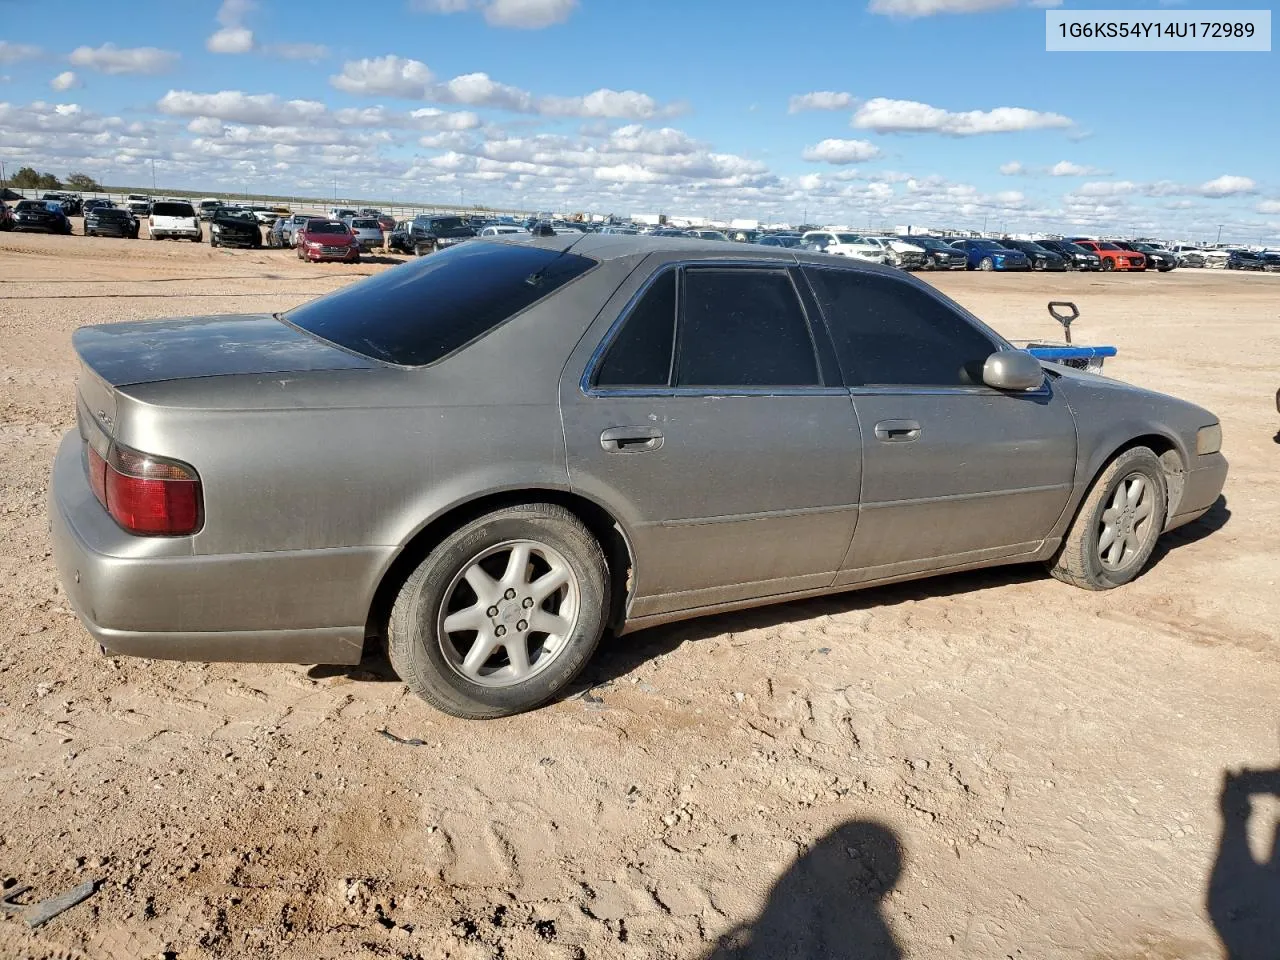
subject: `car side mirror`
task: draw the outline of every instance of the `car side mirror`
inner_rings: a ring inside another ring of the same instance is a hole
[[[1021,350],[1000,350],[990,355],[984,363],[982,375],[983,382],[988,386],[1003,391],[1025,391],[1039,388],[1043,383],[1045,374],[1040,362],[1028,352]]]

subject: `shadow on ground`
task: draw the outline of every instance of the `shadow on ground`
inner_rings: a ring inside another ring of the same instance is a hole
[[[873,821],[851,820],[830,831],[801,856],[774,885],[759,916],[723,935],[703,960],[896,960],[903,955],[880,909],[899,878],[903,864],[903,850],[897,837],[891,829]]]
[[[1268,795],[1280,798],[1280,768],[1265,770],[1246,770],[1225,773],[1219,799],[1222,824],[1218,854],[1211,873],[1207,896],[1207,911],[1226,951],[1226,960],[1277,960],[1280,956],[1280,823],[1276,824],[1264,862],[1257,861],[1250,850],[1247,831],[1253,798]]]

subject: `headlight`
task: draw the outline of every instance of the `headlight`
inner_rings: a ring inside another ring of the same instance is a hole
[[[1220,452],[1222,436],[1220,423],[1216,423],[1211,425],[1202,427],[1197,431],[1196,444],[1196,451],[1198,455],[1206,455]]]

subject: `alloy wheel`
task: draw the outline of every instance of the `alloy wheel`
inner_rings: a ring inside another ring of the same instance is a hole
[[[566,648],[577,627],[581,596],[577,575],[561,553],[546,544],[532,540],[513,540],[488,548],[463,565],[448,587],[439,615],[437,636],[445,661],[466,680],[483,686],[504,687],[520,683],[549,667]]]
[[[1153,498],[1149,480],[1144,474],[1134,472],[1125,477],[1116,487],[1108,507],[1102,512],[1098,528],[1098,555],[1104,568],[1113,572],[1123,571],[1140,557],[1153,533],[1158,533],[1153,514]]]

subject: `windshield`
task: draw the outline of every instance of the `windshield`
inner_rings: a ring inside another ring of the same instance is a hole
[[[935,238],[929,237],[910,236],[902,239],[906,242],[928,249],[948,249],[947,245]]]
[[[423,218],[420,222],[425,223],[430,229],[441,230],[457,229],[464,225],[460,217],[440,217],[438,218]]]
[[[1112,243],[1102,242],[1098,244],[1099,249],[1108,250],[1120,250],[1121,248]]]
[[[997,250],[1006,249],[996,242],[989,240],[971,240],[970,243],[976,248],[982,250]]]
[[[313,220],[308,223],[305,229],[307,234],[334,234],[339,235],[350,233],[345,224],[335,221],[321,221]]]
[[[231,208],[224,208],[216,212],[220,218],[227,218],[241,220],[254,220],[252,213],[244,210]]]
[[[21,211],[47,211],[49,208],[45,202],[39,201],[24,200],[17,203],[16,210]]]
[[[860,238],[856,235],[846,233],[836,234],[838,242],[848,244],[856,244],[860,242]]]
[[[399,365],[416,366],[433,363],[484,334],[591,268],[597,261],[581,256],[517,244],[464,243],[396,268],[303,305],[284,315],[287,321],[312,334],[363,355]]]

